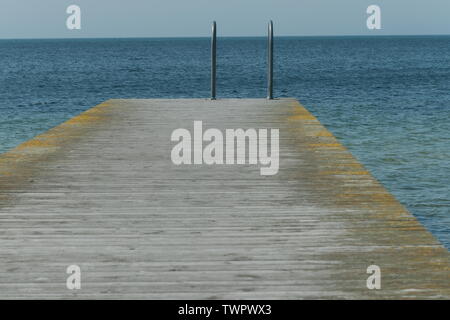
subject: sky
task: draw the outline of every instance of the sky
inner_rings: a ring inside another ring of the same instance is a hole
[[[216,20],[218,25],[218,36],[262,36],[266,34],[266,26],[269,19],[274,21],[275,34],[279,36],[357,35],[405,35],[428,34],[450,34],[450,0],[125,0],[0,0],[0,39],[21,38],[67,38],[140,37],[191,37],[210,36],[211,21]],[[369,30],[365,24],[368,17],[366,10],[369,5],[378,5],[381,9],[381,30]],[[69,15],[66,11],[67,7],[74,4],[81,8],[81,30],[68,30],[65,23]]]

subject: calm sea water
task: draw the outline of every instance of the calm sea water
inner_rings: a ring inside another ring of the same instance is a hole
[[[315,114],[396,197],[450,249],[450,36],[424,37],[360,37],[276,38],[275,93],[276,97],[296,97]],[[0,152],[4,152],[20,143],[109,98],[152,98],[207,97],[209,93],[209,39],[114,39],[90,40],[0,40]],[[265,97],[265,38],[221,38],[218,44],[218,97]]]

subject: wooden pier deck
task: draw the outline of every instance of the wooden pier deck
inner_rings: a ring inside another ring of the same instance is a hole
[[[197,99],[181,100],[109,100],[0,156],[0,298],[193,299],[287,299],[346,298],[350,299],[403,298],[450,299],[450,254],[312,115],[295,100],[232,99],[212,101]],[[194,120],[202,120],[205,128],[280,128],[280,167],[277,175],[261,176],[256,165],[173,165],[170,156],[174,142],[169,141],[172,131],[178,128],[192,129]],[[66,289],[66,268],[73,263],[81,267],[81,290]],[[373,263],[381,268],[381,290],[368,290],[366,268]]]

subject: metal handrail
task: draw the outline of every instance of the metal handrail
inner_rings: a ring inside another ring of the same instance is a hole
[[[267,99],[273,99],[273,23],[271,19],[268,25],[268,89],[267,87],[268,91]]]
[[[213,21],[212,28],[211,49],[211,100],[215,100],[216,98],[216,40],[217,30],[216,23],[217,22]]]
[[[274,46],[273,41],[273,23],[271,19],[268,24],[268,58],[267,91],[267,99],[273,99],[273,50]],[[217,61],[216,57],[217,51],[217,26],[214,20],[212,24],[211,49],[211,100],[216,100],[216,73]]]

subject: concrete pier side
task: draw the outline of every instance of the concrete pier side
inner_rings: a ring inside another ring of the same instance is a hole
[[[0,299],[25,298],[224,299],[379,298],[414,299],[419,298],[450,299],[450,256],[448,251],[378,182],[321,123],[294,99],[267,100],[259,99],[216,100],[186,99],[182,100],[110,100],[97,106],[0,156]],[[194,121],[202,121],[203,129],[216,128],[223,132],[227,129],[279,128],[279,172],[273,175],[260,175],[260,164],[231,165],[208,164],[174,165],[170,155],[176,143],[170,140],[174,129],[183,128],[193,132]],[[81,269],[81,290],[69,290],[66,286],[68,265],[78,265]],[[381,271],[381,289],[369,290],[366,285],[369,265],[378,265]]]

